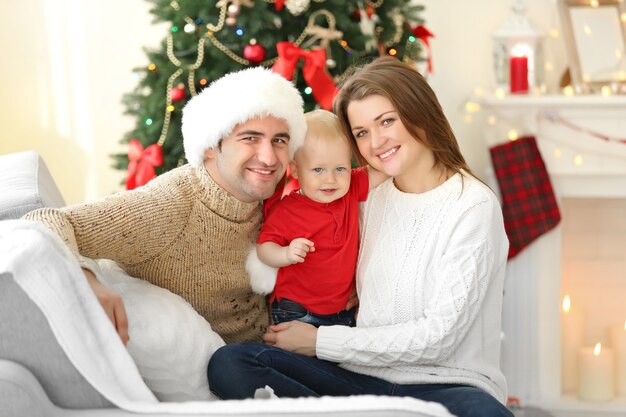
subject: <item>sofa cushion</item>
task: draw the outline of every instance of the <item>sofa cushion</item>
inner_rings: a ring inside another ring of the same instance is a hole
[[[72,365],[66,354],[55,340],[46,318],[37,306],[14,280],[12,274],[8,272],[1,272],[0,277],[0,359],[10,360],[27,367],[36,377],[43,386],[46,393],[55,404],[65,408],[103,408],[112,407],[111,403],[98,393]]]
[[[0,220],[16,219],[33,210],[43,207],[61,207],[65,205],[63,198],[42,158],[36,152],[30,151],[0,155]]]
[[[168,401],[173,402],[211,400],[217,399],[209,390],[207,375],[208,363],[213,353],[225,343],[206,320],[196,312],[190,304],[179,296],[143,280],[129,276],[124,270],[113,261],[105,259],[95,260],[83,258],[84,262],[94,271],[100,281],[117,292],[123,299],[129,323],[129,342],[127,348],[146,384],[160,401]]]

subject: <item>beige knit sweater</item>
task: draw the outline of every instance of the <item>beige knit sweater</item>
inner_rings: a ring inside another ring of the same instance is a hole
[[[114,260],[130,274],[176,293],[188,301],[228,343],[244,341],[259,341],[268,323],[268,312],[264,297],[253,293],[244,267],[245,259],[251,245],[255,242],[262,220],[261,204],[257,203],[242,203],[217,185],[203,167],[197,168],[186,165],[159,176],[143,187],[130,191],[114,194],[98,202],[55,209],[41,209],[27,214],[25,218],[44,223],[61,236],[75,254],[90,258],[105,258]]]

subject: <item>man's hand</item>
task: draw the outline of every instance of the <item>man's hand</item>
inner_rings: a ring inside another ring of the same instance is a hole
[[[129,340],[128,329],[128,321],[123,301],[120,295],[99,282],[95,276],[90,270],[83,268],[87,281],[92,289],[96,296],[115,328],[124,345],[127,345]]]
[[[307,256],[308,252],[314,252],[315,250],[314,243],[311,241],[304,238],[299,238],[292,240],[286,250],[287,261],[288,261],[290,265],[292,264],[304,262],[305,257]]]
[[[310,324],[297,321],[290,321],[281,323],[277,325],[272,325],[268,327],[268,331],[263,336],[263,340],[266,344],[275,346],[285,350],[309,356],[316,356],[316,348],[317,328]]]

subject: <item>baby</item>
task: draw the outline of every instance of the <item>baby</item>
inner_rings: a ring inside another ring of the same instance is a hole
[[[359,239],[358,216],[358,203],[365,200],[369,190],[383,182],[387,177],[383,174],[368,167],[351,169],[351,147],[336,116],[326,110],[316,110],[306,114],[307,132],[304,145],[296,151],[294,158],[289,164],[292,177],[298,180],[300,188],[287,195],[270,209],[257,241],[257,251],[259,259],[269,266],[279,268],[275,286],[270,298],[272,318],[275,324],[286,321],[298,320],[315,325],[340,325],[355,326],[355,308],[344,310],[353,291]]]

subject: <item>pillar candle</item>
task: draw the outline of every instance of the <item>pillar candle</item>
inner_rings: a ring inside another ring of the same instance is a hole
[[[615,366],[616,364],[615,373],[616,393],[619,395],[626,395],[626,321],[623,326],[619,325],[610,328],[610,342],[615,355]]]
[[[579,350],[583,345],[583,337],[584,333],[583,318],[581,312],[572,308],[570,296],[566,294],[563,299],[561,323],[561,380],[563,393],[571,393],[575,392],[578,386],[578,354]]]
[[[595,347],[587,347],[579,349],[579,365],[580,367],[578,397],[584,401],[609,401],[613,398],[615,393],[614,380],[614,357],[613,350],[609,348],[602,348],[601,344],[597,343]]]
[[[529,88],[528,81],[528,58],[525,56],[511,56],[509,65],[510,71],[510,93],[527,93]]]

